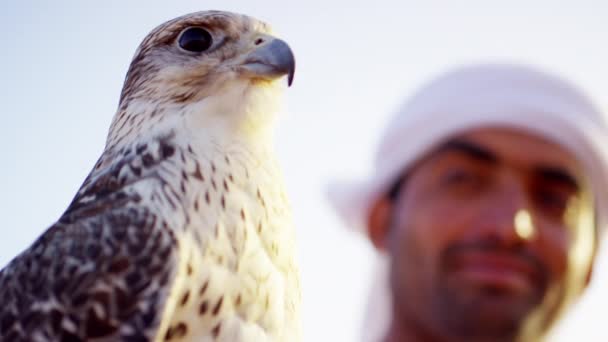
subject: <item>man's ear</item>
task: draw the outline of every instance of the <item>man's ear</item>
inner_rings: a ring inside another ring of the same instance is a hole
[[[386,244],[390,221],[390,217],[392,209],[392,201],[385,197],[381,197],[375,202],[370,211],[367,228],[368,228],[368,236],[375,247],[379,250],[386,250]]]
[[[587,274],[585,281],[585,288],[588,287],[592,279],[593,275],[593,265],[591,265]]]
[[[595,238],[594,250],[591,256],[591,261],[589,266],[589,270],[587,271],[584,288],[586,289],[589,285],[593,277],[594,273],[594,266],[597,262],[598,252],[598,241],[599,237],[597,235]]]

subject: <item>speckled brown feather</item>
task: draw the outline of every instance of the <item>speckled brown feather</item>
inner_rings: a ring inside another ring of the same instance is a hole
[[[140,205],[141,197],[133,189],[133,185],[154,175],[154,166],[171,157],[162,151],[163,144],[158,144],[158,150],[148,168],[133,173],[134,161],[146,155],[131,153],[96,180],[86,184],[61,219],[44,233],[27,251],[16,258],[0,273],[0,341],[81,341],[96,338],[131,341],[146,341],[152,338],[158,325],[167,290],[167,285],[173,276],[172,263],[177,242],[167,223],[144,206]],[[88,196],[86,203],[80,201]]]

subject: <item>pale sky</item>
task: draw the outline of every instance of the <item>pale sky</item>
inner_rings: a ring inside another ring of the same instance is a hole
[[[608,43],[608,5],[601,1],[389,1],[254,1],[250,0],[176,1],[107,1],[103,2],[3,0],[0,5],[0,39],[3,47],[0,57],[0,100],[3,105],[3,132],[0,136],[0,213],[4,219],[0,250],[0,266],[5,264],[28,245],[61,215],[101,153],[125,75],[133,53],[143,37],[158,24],[185,13],[209,9],[224,9],[254,16],[273,25],[277,33],[289,43],[296,54],[297,64],[294,86],[287,91],[286,109],[278,127],[277,148],[284,170],[297,224],[304,296],[303,321],[306,341],[357,341],[360,332],[374,253],[365,240],[348,232],[329,207],[324,195],[324,185],[334,178],[351,178],[366,175],[380,131],[397,105],[425,81],[451,67],[473,62],[504,61],[530,63],[574,80],[591,93],[604,109],[608,109]],[[602,290],[608,282],[607,257],[602,257],[590,291],[557,331],[552,341],[606,341],[604,310],[608,305],[608,292]]]

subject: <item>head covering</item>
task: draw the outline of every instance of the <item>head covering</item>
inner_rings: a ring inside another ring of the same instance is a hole
[[[367,179],[357,182],[332,184],[329,188],[330,201],[347,226],[355,230],[367,233],[367,221],[370,209],[376,199],[386,191],[411,164],[445,139],[472,128],[490,126],[518,128],[543,137],[562,145],[577,157],[582,164],[595,190],[594,197],[598,227],[605,228],[608,223],[608,124],[605,117],[583,93],[565,80],[524,66],[514,65],[490,64],[465,67],[445,74],[422,88],[402,107],[388,124],[375,156],[374,170]]]

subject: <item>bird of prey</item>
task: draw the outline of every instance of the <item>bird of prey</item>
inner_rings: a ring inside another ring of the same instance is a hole
[[[145,38],[136,52],[127,74],[116,114],[111,125],[103,153],[64,214],[27,249],[11,261],[0,273],[0,341],[300,341],[299,305],[301,300],[299,274],[295,260],[295,232],[281,174],[273,149],[273,123],[285,85],[280,79],[285,75],[291,85],[295,68],[294,54],[285,42],[272,36],[269,25],[248,16],[218,11],[205,11],[182,16],[160,25]]]

